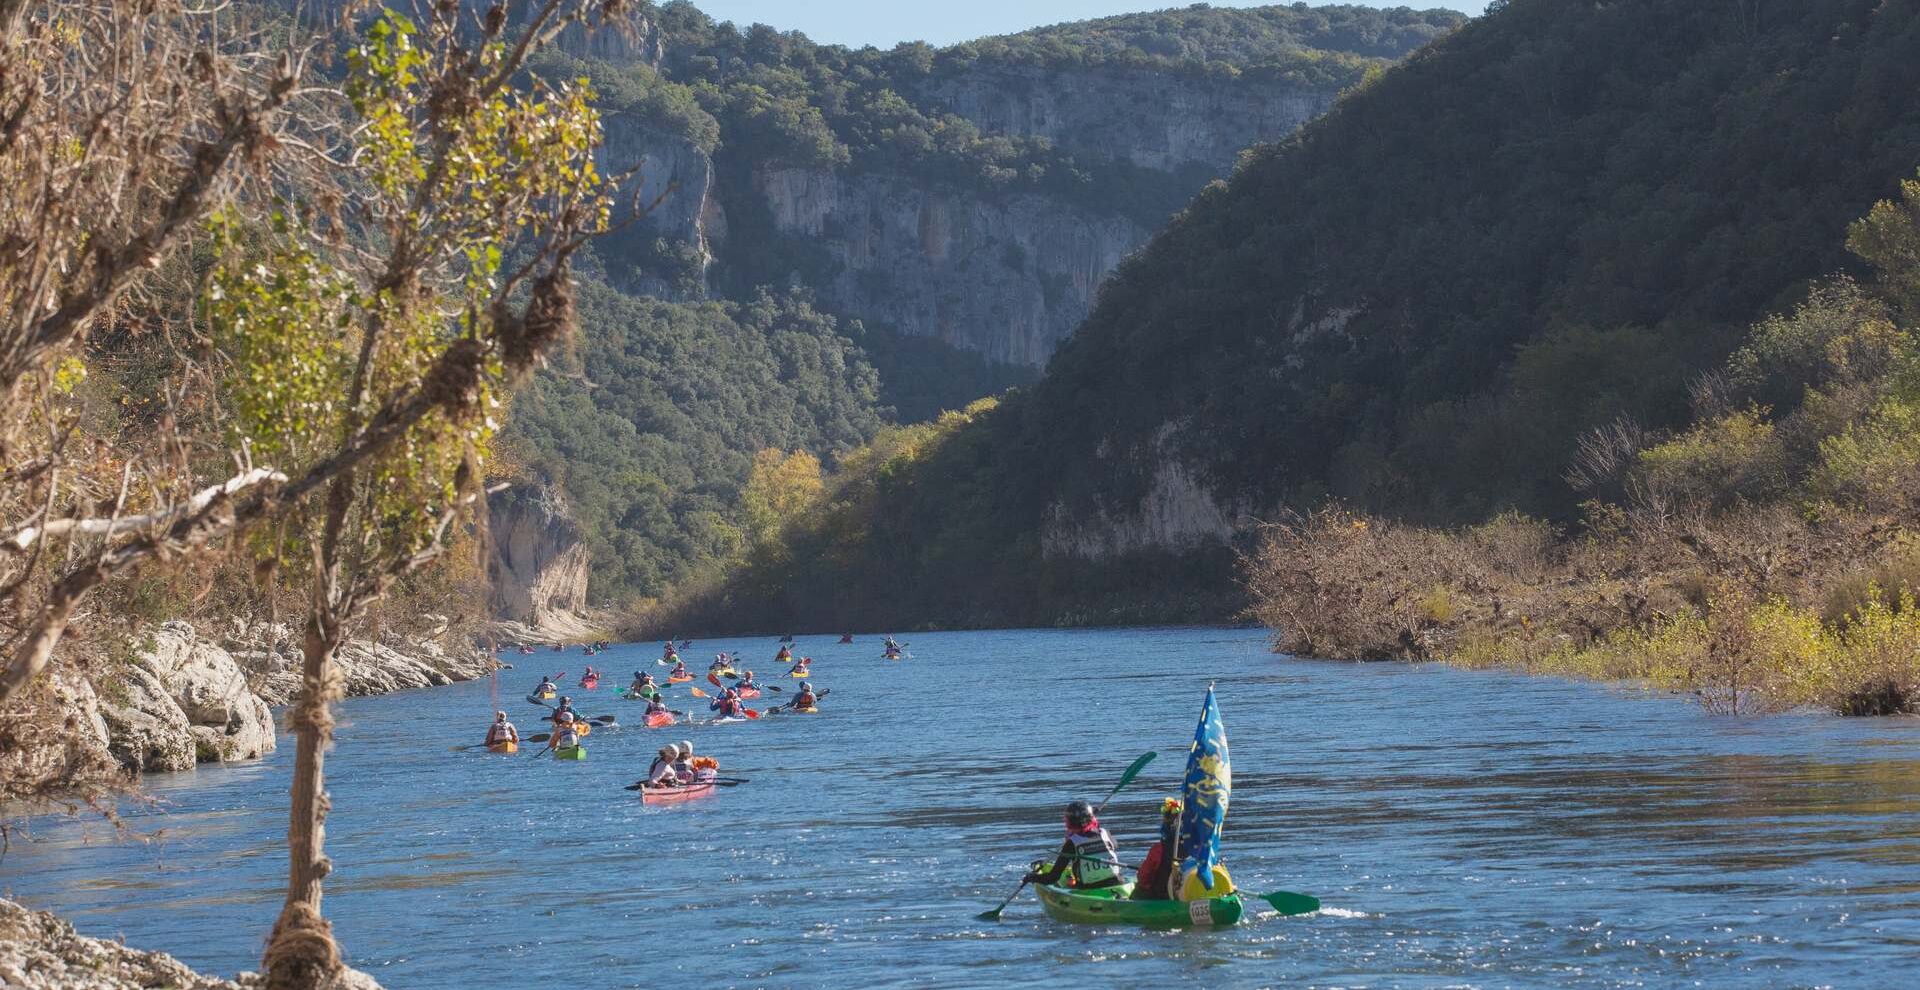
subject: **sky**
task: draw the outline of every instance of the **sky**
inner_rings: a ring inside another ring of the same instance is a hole
[[[696,6],[717,20],[732,21],[741,26],[762,22],[783,30],[798,29],[817,42],[857,47],[865,45],[888,48],[902,41],[920,40],[944,46],[988,35],[1011,33],[1048,24],[1186,5],[1175,0],[911,0],[694,0]],[[1483,10],[1486,0],[1351,0],[1368,6],[1429,8],[1444,7],[1478,15]],[[1247,7],[1267,5],[1275,0],[1214,0],[1213,7]],[[1317,5],[1325,0],[1307,0]]]

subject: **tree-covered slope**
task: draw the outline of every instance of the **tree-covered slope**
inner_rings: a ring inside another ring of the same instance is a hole
[[[795,530],[785,583],[842,589],[838,601],[789,620],[891,610],[896,622],[1043,621],[1057,614],[1038,582],[1066,567],[1110,585],[1124,572],[1113,612],[1156,598],[1165,584],[1123,555],[1209,546],[1261,515],[1335,496],[1398,516],[1475,520],[1508,506],[1565,515],[1578,498],[1562,480],[1580,434],[1625,415],[1652,429],[1685,422],[1694,375],[1718,364],[1749,322],[1800,294],[1810,278],[1845,268],[1844,227],[1920,163],[1920,3],[1915,0],[1632,0],[1511,0],[1373,80],[1300,133],[1249,156],[1229,180],[1211,187],[1105,284],[1095,309],[1034,386],[890,468],[858,509],[886,539],[823,553],[822,533],[850,522],[832,500]],[[859,581],[884,566],[885,583]]]
[[[595,244],[582,274],[583,338],[576,360],[563,361],[515,406],[511,439],[523,468],[566,493],[594,554],[593,600],[617,604],[651,599],[737,562],[751,540],[741,515],[755,455],[764,448],[804,451],[830,463],[889,423],[917,423],[1037,377],[1037,365],[1086,309],[1102,276],[1256,138],[1282,135],[1383,62],[1462,20],[1453,13],[1293,7],[1133,15],[940,49],[911,43],[886,51],[817,45],[798,33],[718,23],[685,2],[641,6],[644,29],[616,44],[598,38],[543,57],[533,69],[549,79],[589,78],[608,124],[607,167],[644,162],[636,200],[653,208],[646,220]],[[1351,43],[1367,53],[1315,47]]]

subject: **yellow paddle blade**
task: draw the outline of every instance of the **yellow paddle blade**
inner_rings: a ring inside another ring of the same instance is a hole
[[[690,689],[694,697],[699,697],[703,698],[710,696],[701,689],[697,687],[694,687]]]

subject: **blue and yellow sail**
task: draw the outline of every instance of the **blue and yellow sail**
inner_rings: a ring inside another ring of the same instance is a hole
[[[1170,886],[1176,898],[1186,900],[1223,896],[1231,891],[1231,881],[1219,867],[1221,837],[1231,795],[1231,771],[1227,739],[1213,687],[1209,685],[1189,755],[1182,787],[1183,810],[1174,844],[1178,880]]]

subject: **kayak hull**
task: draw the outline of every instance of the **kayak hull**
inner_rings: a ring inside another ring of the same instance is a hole
[[[1037,888],[1043,909],[1049,917],[1062,922],[1089,924],[1121,924],[1163,928],[1194,927],[1227,927],[1237,924],[1245,912],[1239,893],[1216,898],[1192,901],[1153,900],[1139,901],[1127,899],[1132,887],[1131,883],[1099,892],[1078,892],[1070,889],[1044,885]]]
[[[662,712],[646,716],[646,725],[650,728],[660,728],[670,726],[674,724],[674,716],[668,713]]]
[[[505,754],[512,754],[517,752],[518,748],[517,743],[510,741],[505,741],[487,745],[488,751],[492,753]]]
[[[758,698],[762,696],[762,691],[758,688],[739,688],[739,696],[742,698]]]
[[[554,749],[555,758],[559,760],[571,760],[580,761],[586,759],[586,750],[584,746],[574,746]]]
[[[670,676],[668,680],[668,684],[676,684],[689,682],[694,679],[690,674],[683,676]]]
[[[653,804],[675,803],[692,800],[709,795],[716,790],[716,784],[709,782],[658,788],[645,788],[640,792],[644,803]]]
[[[787,709],[790,713],[808,714],[813,714],[818,713],[817,707],[807,707],[803,708],[796,707]]]
[[[794,678],[801,679],[811,676],[809,671],[790,671],[790,676]]]

